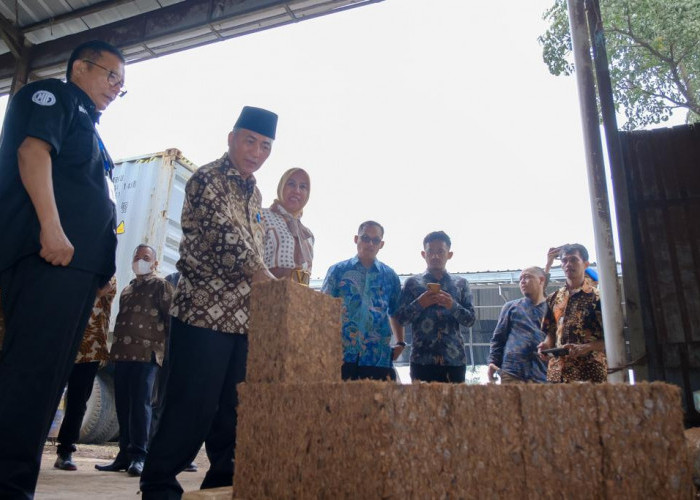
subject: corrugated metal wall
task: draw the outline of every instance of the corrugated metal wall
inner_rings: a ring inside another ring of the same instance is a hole
[[[616,193],[623,181],[628,192],[632,229],[628,232],[630,241],[624,241],[625,231],[621,231],[621,245],[633,249],[635,266],[623,263],[624,271],[637,273],[640,290],[630,292],[639,294],[649,367],[649,379],[670,382],[682,386],[688,423],[700,424],[700,415],[693,405],[693,391],[700,391],[700,127],[682,126],[672,128],[621,133],[625,179],[613,179]]]

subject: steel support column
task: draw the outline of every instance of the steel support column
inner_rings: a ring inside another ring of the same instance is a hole
[[[599,124],[599,116],[595,94],[595,82],[584,0],[567,0],[576,75],[583,129],[586,160],[599,276],[606,354],[609,367],[619,367],[626,364],[620,289],[618,281],[609,203]],[[626,371],[612,373],[607,379],[611,382],[625,382]]]

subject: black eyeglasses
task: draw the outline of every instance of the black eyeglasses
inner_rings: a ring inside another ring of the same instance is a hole
[[[360,236],[361,241],[365,243],[371,243],[376,246],[377,246],[382,242],[382,238],[378,237],[371,238],[368,236],[364,234]]]
[[[99,64],[93,61],[86,59],[81,60],[92,65],[107,71],[107,81],[110,86],[117,86],[120,88],[119,97],[123,97],[127,92],[126,90],[123,90],[124,80],[120,78],[118,74]]]

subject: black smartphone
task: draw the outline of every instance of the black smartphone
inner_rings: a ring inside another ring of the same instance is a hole
[[[555,357],[565,356],[569,354],[569,349],[567,348],[553,348],[551,349],[547,349],[540,351],[543,354],[550,354],[554,356]]]

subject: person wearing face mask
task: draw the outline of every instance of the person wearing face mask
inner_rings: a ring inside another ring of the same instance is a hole
[[[119,309],[114,328],[114,339],[109,357],[115,364],[115,402],[120,430],[119,439],[119,452],[113,463],[94,466],[101,471],[125,471],[132,476],[140,476],[146,455],[152,412],[151,401],[156,374],[163,361],[165,344],[170,324],[169,310],[174,289],[168,281],[156,275],[157,260],[155,250],[147,244],[140,244],[135,250],[132,262],[132,268],[136,276],[120,294]]]
[[[311,231],[301,223],[303,209],[308,201],[310,190],[310,179],[308,173],[302,168],[292,168],[285,172],[279,182],[277,192],[278,197],[269,208],[263,209],[262,213],[265,230],[265,246],[264,261],[270,272],[278,278],[289,279],[308,285],[312,266],[314,237]]]

